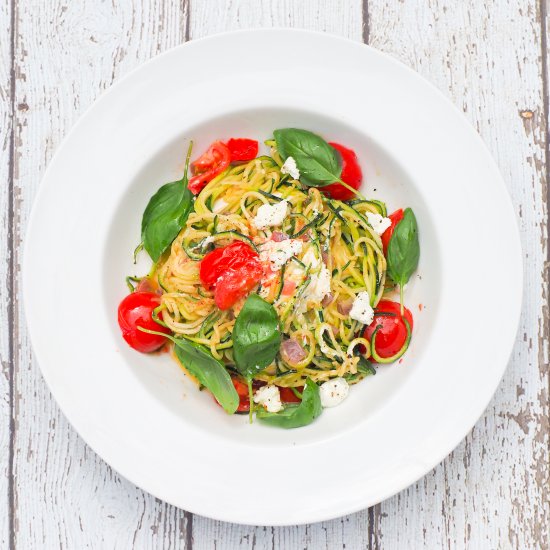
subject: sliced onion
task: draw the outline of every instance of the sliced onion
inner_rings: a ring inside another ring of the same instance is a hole
[[[283,341],[281,345],[280,352],[282,357],[285,362],[292,365],[298,363],[302,361],[306,358],[307,354],[303,347],[294,339],[288,339]]]

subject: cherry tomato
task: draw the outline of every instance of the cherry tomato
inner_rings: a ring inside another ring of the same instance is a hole
[[[380,357],[387,358],[396,354],[403,346],[407,338],[407,330],[401,314],[401,307],[399,303],[388,300],[381,300],[375,310],[373,322],[364,330],[364,337],[370,341],[374,332],[379,325],[381,327],[376,334],[376,351]],[[404,316],[410,326],[411,332],[413,328],[413,320],[411,312],[405,307]],[[385,313],[395,314],[391,316],[383,315]],[[371,357],[369,361],[375,361]]]
[[[207,254],[200,263],[200,277],[203,284],[207,287],[215,287],[214,294],[215,303],[219,309],[224,310],[229,309],[240,299],[247,295],[257,284],[263,276],[263,268],[260,262],[258,254],[247,244],[241,241],[236,241],[225,247],[216,249]]]
[[[232,138],[226,143],[229,150],[231,162],[248,161],[256,158],[258,151],[258,141],[244,138]]]
[[[210,181],[228,167],[230,162],[230,153],[228,148],[222,141],[216,141],[211,145],[207,151],[191,164],[192,171],[194,175],[188,182],[188,186],[193,194],[198,194],[206,185]]]
[[[381,236],[383,247],[384,254],[387,254],[387,249],[395,228],[399,222],[403,219],[404,213],[403,209],[399,209],[394,212],[387,217],[392,221],[391,225]]]
[[[236,377],[232,377],[232,381],[235,388],[239,397],[239,404],[236,412],[248,412],[250,409],[249,393],[247,384]]]
[[[298,403],[302,400],[295,395],[291,388],[283,387],[279,387],[280,393],[281,401],[285,403]],[[295,389],[302,394],[303,391],[303,387],[299,387]]]
[[[200,264],[200,278],[203,284],[208,287],[214,286],[219,277],[226,272],[227,269],[237,269],[249,263],[249,258],[257,258],[258,255],[247,243],[237,240],[224,247],[217,248],[205,255]]]
[[[118,308],[118,321],[123,337],[130,346],[140,352],[147,353],[157,350],[166,342],[166,338],[159,335],[154,335],[141,331],[136,327],[142,327],[146,329],[153,330],[167,334],[171,334],[170,330],[154,321],[152,317],[152,312],[160,303],[160,299],[158,295],[152,292],[136,291],[123,299]]]
[[[337,143],[332,142],[328,143],[339,152],[342,160],[342,165],[341,180],[355,189],[359,188],[362,182],[363,177],[361,169],[358,162],[357,156],[354,151],[343,146]],[[343,201],[351,200],[355,197],[354,193],[340,184],[334,183],[318,189],[332,198]]]

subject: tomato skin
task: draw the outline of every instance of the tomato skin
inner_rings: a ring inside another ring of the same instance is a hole
[[[214,297],[217,307],[222,310],[229,309],[241,298],[248,294],[260,280],[263,275],[263,268],[260,262],[258,254],[247,244],[242,241],[235,241],[228,246],[216,249],[206,254],[200,264],[200,280],[208,288],[214,287]]]
[[[404,213],[403,209],[399,209],[394,212],[387,217],[392,221],[391,225],[381,236],[383,247],[383,251],[386,256],[387,253],[387,249],[395,228],[399,222],[403,219]]]
[[[258,154],[259,147],[257,142],[259,141],[245,138],[232,138],[228,140],[227,144],[230,154],[230,158],[231,162],[249,161],[254,159]]]
[[[356,153],[352,150],[334,142],[328,143],[339,152],[342,160],[342,167],[341,180],[355,189],[359,189],[363,179],[362,171],[359,165]],[[332,198],[338,200],[345,201],[353,199],[356,195],[351,191],[338,183],[334,183],[329,185],[319,188],[320,191],[328,195]]]
[[[191,168],[194,175],[188,182],[188,187],[193,194],[197,194],[215,177],[227,168],[230,162],[230,154],[229,149],[222,141],[217,141],[212,143],[206,152],[197,159],[191,163]]]
[[[247,265],[246,269],[230,270],[225,273],[218,279],[214,293],[215,303],[220,310],[226,310],[230,308],[240,299],[247,295],[258,283],[263,275],[263,269],[258,259]]]
[[[281,401],[285,403],[297,403],[301,402],[301,399],[295,395],[291,388],[283,387],[279,387]],[[295,388],[298,392],[302,393],[304,388],[302,387]]]
[[[149,334],[139,330],[138,326],[151,330],[167,334],[171,334],[170,330],[154,321],[152,317],[152,312],[160,303],[160,297],[156,294],[152,292],[136,291],[125,297],[121,302],[118,309],[118,321],[123,337],[132,348],[143,353],[149,353],[158,349],[166,342],[166,338],[159,335]]]
[[[375,313],[373,321],[364,331],[364,337],[370,341],[372,340],[372,336],[377,327],[381,326],[376,335],[376,351],[380,357],[385,358],[391,357],[397,353],[403,346],[407,338],[407,330],[401,314],[401,305],[397,302],[386,300],[381,300],[375,309]],[[411,313],[406,307],[403,314],[410,326],[410,330],[413,331],[413,318]],[[396,316],[390,316],[376,315],[379,313],[391,313]],[[375,362],[372,356],[369,361]]]

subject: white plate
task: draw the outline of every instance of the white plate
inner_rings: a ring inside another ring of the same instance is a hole
[[[280,525],[319,521],[357,511],[393,495],[426,474],[460,442],[486,407],[504,371],[514,341],[520,310],[522,287],[521,252],[513,209],[498,170],[483,143],[462,115],[430,84],[395,60],[369,47],[322,34],[287,29],[226,34],[188,43],[154,59],[113,86],[78,122],[51,162],[35,202],[27,237],[23,274],[27,318],[34,348],[45,378],[65,414],[86,442],[118,472],[159,498],[195,513],[238,523]],[[349,398],[338,408],[327,410],[312,426],[288,431],[247,424],[247,418],[226,416],[205,391],[201,393],[167,356],[143,356],[126,347],[117,327],[116,309],[125,292],[124,275],[144,272],[146,266],[133,267],[131,253],[139,238],[140,216],[149,197],[163,183],[180,177],[188,139],[195,139],[198,153],[214,139],[238,136],[266,139],[275,128],[293,125],[313,130],[357,150],[366,175],[365,194],[388,201],[390,209],[412,205],[418,218],[421,237],[421,264],[407,292],[407,303],[416,316],[413,343],[403,362],[380,369],[377,375],[354,387]]]

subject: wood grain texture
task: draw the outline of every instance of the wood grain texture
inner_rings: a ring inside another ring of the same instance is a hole
[[[417,2],[369,1],[370,39],[372,45],[394,55],[432,81],[462,109],[484,139],[500,167],[516,208],[524,253],[525,299],[517,343],[507,371],[485,414],[468,437],[447,460],[424,479],[380,506],[379,539],[383,548],[409,548],[421,541],[429,547],[467,548],[548,548],[548,464],[548,286],[547,245],[548,229],[545,118],[542,78],[542,43],[539,4],[534,1],[511,1],[459,2],[432,0],[419,10]]]
[[[187,15],[180,2],[98,2],[94,0],[74,2],[17,1],[15,19],[15,56],[16,86],[14,207],[17,214],[13,228],[15,250],[14,265],[18,294],[21,257],[21,243],[33,198],[44,170],[54,150],[76,119],[113,80],[158,53],[184,41]],[[17,548],[138,548],[179,547],[187,536],[187,519],[183,512],[156,500],[117,475],[83,443],[60,412],[46,387],[33,359],[19,300],[15,314],[15,392],[14,475],[14,538]]]
[[[142,0],[113,2],[91,0],[13,1],[14,15],[10,13],[10,2],[0,4],[0,236],[4,261],[0,262],[0,316],[15,323],[0,323],[0,472],[0,510],[13,511],[12,541],[19,548],[276,548],[345,549],[442,548],[548,548],[549,497],[548,412],[548,163],[548,68],[546,0],[516,0],[403,2],[395,0],[192,0],[189,14],[187,2]],[[368,39],[372,45],[399,58],[432,81],[463,110],[486,141],[500,167],[516,206],[525,256],[525,304],[516,348],[507,372],[494,399],[470,435],[445,462],[408,490],[369,510],[340,519],[304,527],[256,528],[223,523],[192,515],[157,501],[117,475],[80,440],[54,403],[32,358],[19,298],[21,244],[34,194],[54,149],[83,110],[117,78],[157,53],[186,40],[222,31],[263,26],[292,26],[327,31],[357,40]],[[0,514],[0,547],[5,548],[10,537],[9,514]],[[10,22],[13,18],[14,57],[11,53]],[[9,290],[13,274],[14,294],[12,309]],[[8,472],[13,472],[11,504]],[[11,414],[16,420],[8,437]],[[14,147],[10,169],[10,142]],[[11,440],[14,461],[9,461]],[[10,196],[10,173],[14,187]]]
[[[10,494],[10,469],[11,395],[12,363],[13,349],[10,337],[10,326],[12,306],[11,293],[11,241],[10,222],[11,218],[12,120],[12,50],[11,21],[12,11],[9,2],[5,0],[0,3],[0,244],[2,258],[0,264],[0,430],[0,547],[4,548],[9,544]]]

